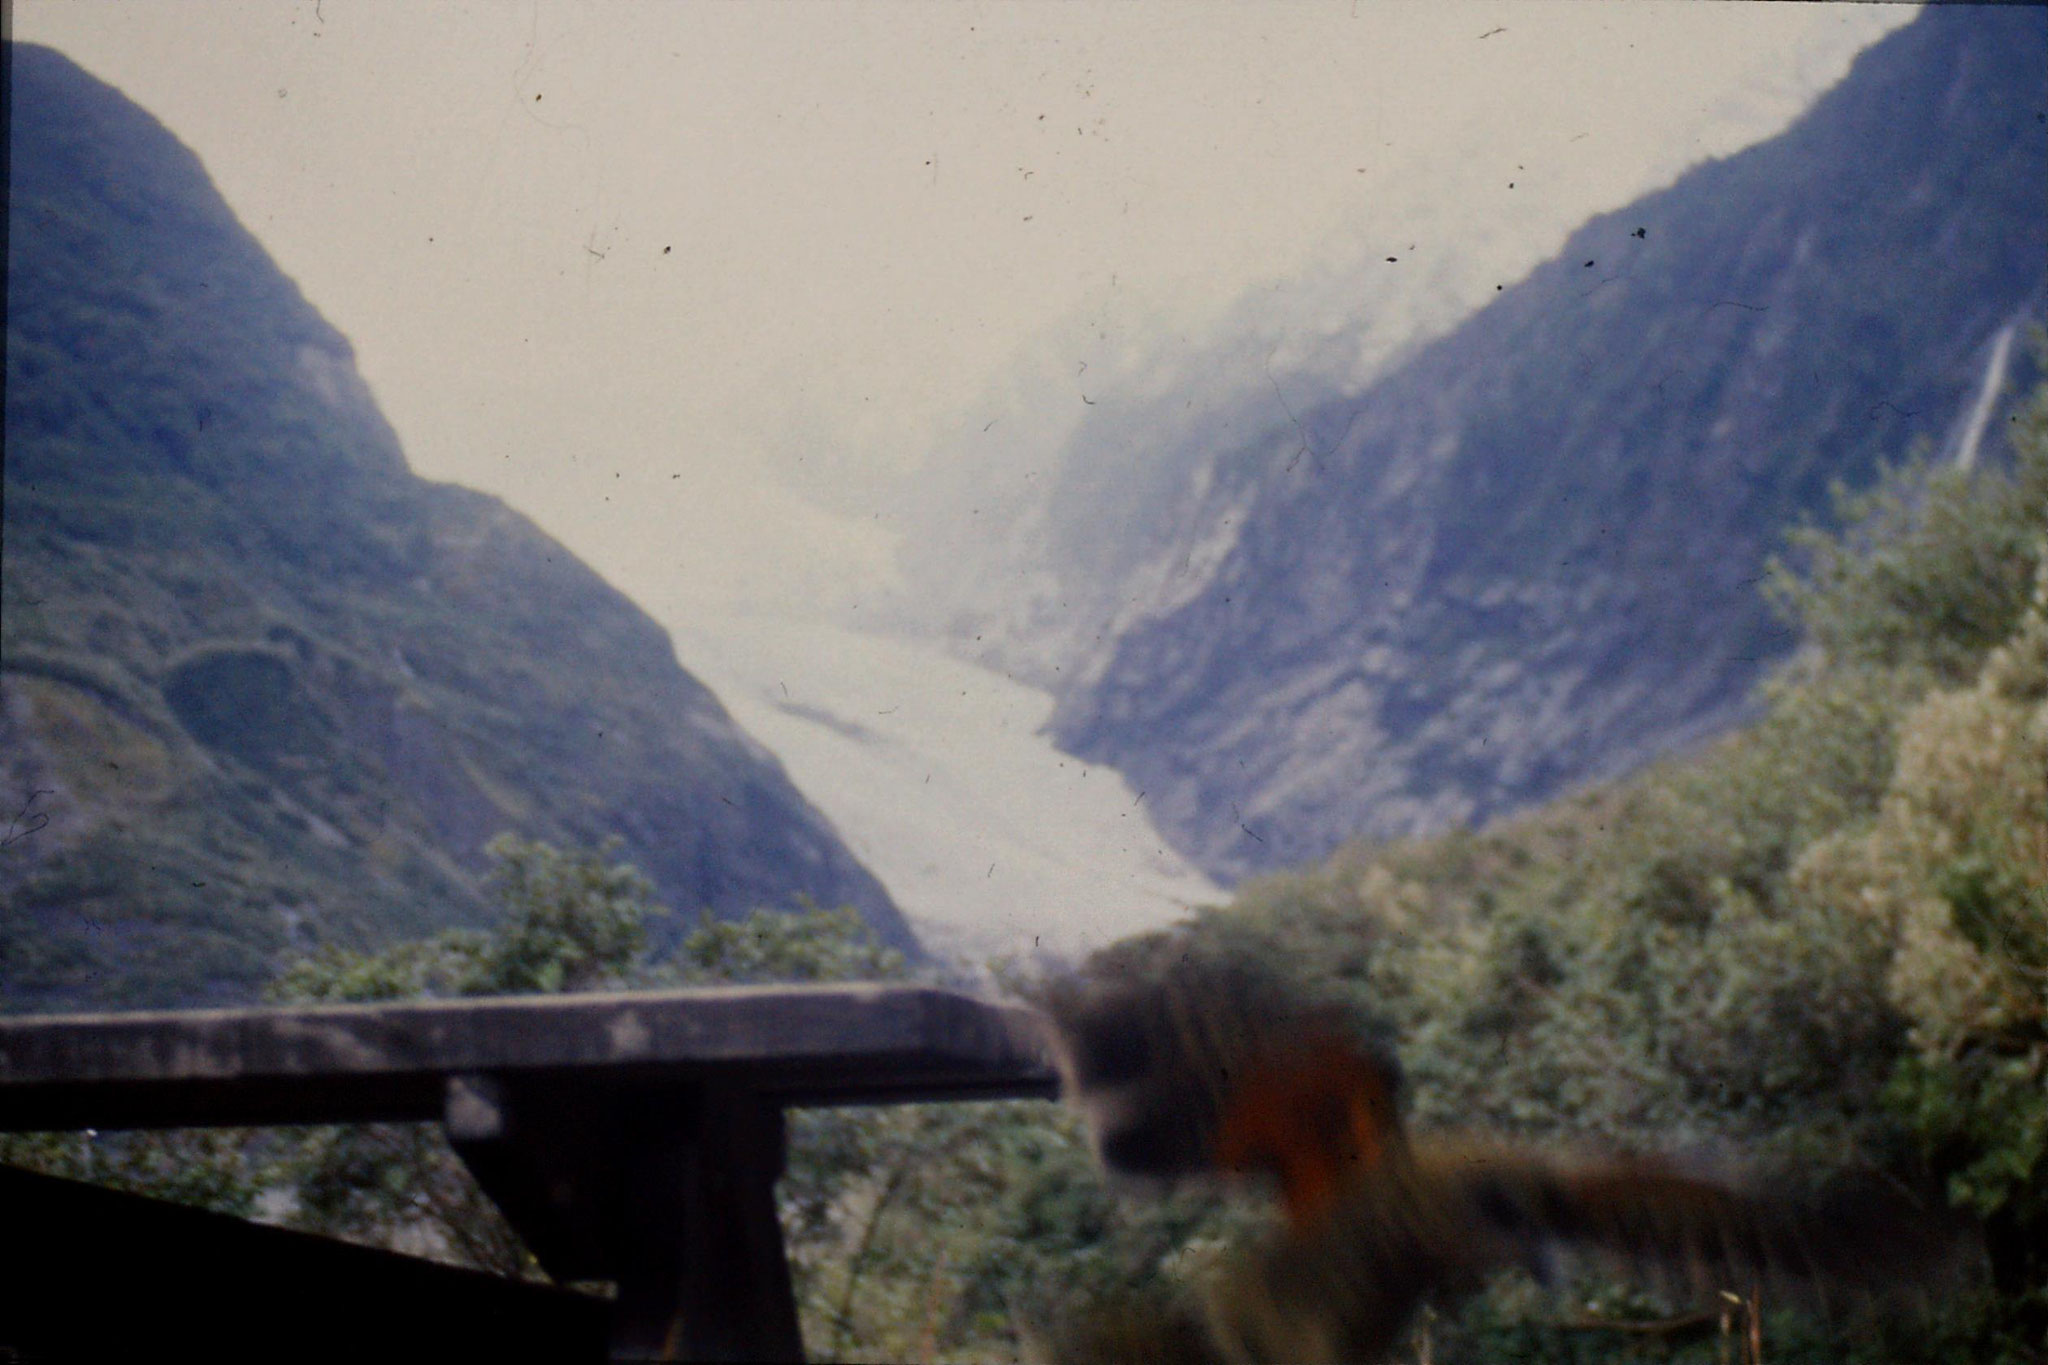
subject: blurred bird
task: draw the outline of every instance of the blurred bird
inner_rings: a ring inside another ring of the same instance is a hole
[[[1411,1139],[1400,1120],[1400,1069],[1340,1007],[1303,1002],[1284,980],[1245,966],[1203,964],[1184,957],[1144,981],[1079,977],[1049,985],[1043,998],[1067,1095],[1088,1119],[1100,1159],[1113,1174],[1163,1180],[1214,1175],[1267,1178],[1277,1186],[1283,1227],[1230,1259],[1213,1277],[1202,1305],[1134,1321],[1129,1313],[1100,1315],[1054,1344],[1058,1359],[1365,1365],[1388,1357],[1426,1304],[1445,1306],[1517,1266],[1548,1283],[1568,1256],[1590,1259],[1679,1292],[1732,1292],[1752,1301],[1766,1287],[1824,1305],[1829,1292],[1870,1299],[1959,1260],[1963,1242],[1955,1224],[1876,1184],[1822,1198],[1740,1189],[1646,1158],[1571,1161],[1500,1143],[1433,1135]]]

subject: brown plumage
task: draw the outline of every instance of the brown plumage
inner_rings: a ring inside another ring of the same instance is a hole
[[[1067,1093],[1090,1120],[1100,1157],[1113,1173],[1168,1179],[1209,1174],[1271,1177],[1286,1217],[1283,1229],[1234,1255],[1213,1278],[1200,1311],[1168,1314],[1155,1338],[1132,1322],[1091,1325],[1062,1353],[1073,1359],[1184,1359],[1226,1362],[1368,1362],[1382,1359],[1404,1338],[1420,1308],[1478,1290],[1495,1273],[1518,1266],[1548,1280],[1561,1257],[1578,1256],[1702,1297],[1724,1290],[1750,1297],[1764,1286],[1813,1303],[1833,1296],[1880,1297],[1899,1281],[1954,1261],[1962,1245],[1955,1225],[1874,1184],[1824,1200],[1781,1189],[1763,1193],[1689,1174],[1668,1163],[1636,1158],[1570,1161],[1499,1143],[1407,1134],[1398,1115],[1399,1068],[1337,1007],[1300,1003],[1281,980],[1246,968],[1202,966],[1183,959],[1140,984],[1098,979],[1065,981],[1045,996]],[[1150,1356],[1141,1343],[1157,1338],[1166,1353]]]

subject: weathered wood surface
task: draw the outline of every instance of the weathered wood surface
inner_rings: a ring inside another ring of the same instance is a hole
[[[111,1362],[186,1357],[211,1362],[307,1362],[533,1360],[598,1365],[607,1358],[613,1306],[600,1299],[430,1262],[0,1165],[0,1360]]]
[[[557,1280],[613,1280],[618,1296],[602,1310],[612,1360],[800,1361],[802,1348],[773,1192],[784,1161],[783,1106],[1053,1096],[1058,1087],[1037,1015],[944,989],[894,985],[835,985],[594,994],[295,1008],[0,1018],[0,1130],[440,1121],[459,1155]],[[278,1255],[312,1266],[321,1255],[279,1242]],[[403,1278],[412,1271],[364,1261],[364,1274]]]
[[[246,1125],[443,1119],[450,1078],[477,1073],[522,1083],[601,1078],[627,1085],[733,1083],[781,1105],[1053,1096],[1058,1088],[1032,1012],[937,988],[893,984],[753,987],[307,1007],[0,1018],[0,1130]]]

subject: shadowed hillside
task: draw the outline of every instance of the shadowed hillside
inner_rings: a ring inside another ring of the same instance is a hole
[[[0,761],[12,824],[0,860],[0,975],[9,1009],[245,998],[270,976],[280,951],[330,941],[362,945],[482,917],[483,843],[502,830],[579,846],[615,836],[673,909],[730,916],[758,906],[853,903],[896,946],[915,949],[904,919],[766,752],[737,729],[712,695],[678,666],[668,638],[651,620],[527,520],[492,497],[415,478],[355,367],[349,344],[313,310],[226,208],[196,157],[143,111],[51,50],[14,46],[7,298],[4,619]]]
[[[1224,452],[1133,535],[1159,537],[1153,587],[1063,692],[1053,729],[1063,748],[1122,769],[1175,842],[1209,873],[1228,879],[1321,856],[1351,835],[1400,836],[1493,818],[1724,730],[1744,714],[1751,687],[1794,641],[1757,592],[1767,559],[1800,518],[1826,514],[1830,483],[1868,484],[1883,459],[1922,443],[1948,455],[2001,459],[1998,430],[2031,365],[2016,338],[2042,313],[2048,242],[2048,17],[2039,8],[1936,8],[1862,54],[1841,84],[1784,133],[1581,228],[1557,257],[1361,394],[1302,407],[1264,439]]]

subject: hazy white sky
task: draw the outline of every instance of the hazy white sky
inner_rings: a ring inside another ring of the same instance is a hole
[[[1580,220],[1779,127],[1861,47],[1912,15],[1905,6],[1718,3],[1199,4],[727,5],[16,0],[14,36],[57,47],[149,109],[200,155],[234,209],[356,348],[361,366],[420,473],[502,493],[658,614],[845,606],[882,581],[905,514],[900,482],[956,433],[1049,399],[1015,377],[1193,346],[1244,298],[1413,246],[1419,268],[1456,240],[1399,241],[1411,217],[1515,215],[1520,245],[1503,268],[1526,269]]]

